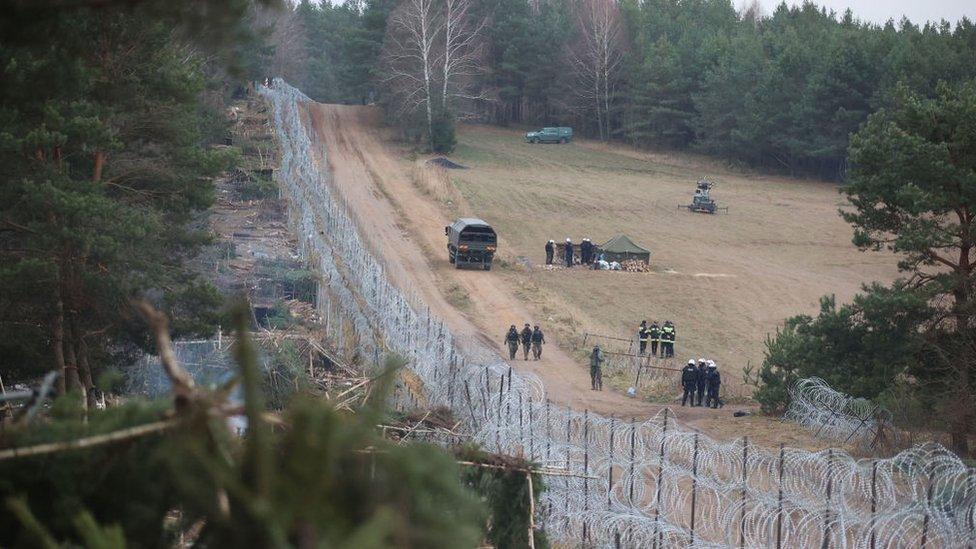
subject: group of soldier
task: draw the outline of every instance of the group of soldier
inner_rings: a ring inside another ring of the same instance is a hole
[[[591,265],[596,259],[596,247],[589,238],[583,238],[580,244],[580,264],[585,265]],[[563,261],[568,268],[574,266],[574,248],[571,238],[566,238],[563,253]],[[552,265],[554,262],[556,247],[554,240],[550,240],[545,244],[546,261],[546,265]]]
[[[512,324],[505,336],[504,341],[507,345],[509,350],[510,360],[515,360],[520,343],[524,354],[524,360],[528,360],[530,349],[534,360],[539,360],[542,355],[542,347],[545,343],[544,335],[539,326],[535,324],[534,328],[530,328],[530,324],[526,323],[520,333],[514,324]]]
[[[700,358],[697,365],[694,359],[689,360],[687,365],[681,370],[681,384],[683,389],[682,406],[690,399],[690,405],[716,408],[725,406],[719,395],[721,384],[721,376],[714,361]]]
[[[676,333],[674,325],[671,320],[666,320],[662,328],[655,320],[649,327],[646,320],[642,320],[638,330],[639,351],[640,355],[646,355],[648,341],[651,345],[651,356],[657,357],[660,346],[660,358],[673,358]]]

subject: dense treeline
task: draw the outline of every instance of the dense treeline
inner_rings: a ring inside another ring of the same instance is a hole
[[[467,16],[481,38],[470,51],[478,56],[477,70],[467,71],[465,84],[476,91],[445,107],[458,116],[474,116],[495,124],[570,124],[586,135],[623,140],[636,145],[694,149],[739,162],[774,170],[839,178],[845,173],[848,138],[873,111],[891,105],[899,82],[922,95],[932,96],[940,79],[955,84],[976,76],[976,27],[969,21],[919,26],[907,20],[878,25],[861,22],[850,11],[840,16],[809,3],[799,7],[778,6],[770,15],[753,8],[737,12],[729,0],[573,0],[470,0]],[[319,100],[361,102],[397,95],[384,73],[380,52],[401,46],[385,23],[395,7],[428,9],[434,28],[445,1],[395,3],[391,0],[367,0],[363,3],[316,6],[304,1],[296,10],[302,37],[306,63],[295,64],[290,77]],[[397,117],[406,124],[417,123],[417,118]],[[432,40],[434,53],[444,45]],[[399,109],[402,100],[385,103]]]
[[[131,314],[130,299],[149,297],[169,313],[179,334],[213,332],[221,298],[209,283],[196,277],[186,263],[210,238],[200,220],[214,198],[211,178],[231,166],[235,155],[212,145],[224,142],[224,101],[249,66],[261,66],[260,54],[240,56],[237,51],[259,43],[247,27],[255,5],[249,1],[175,3],[148,0],[128,9],[111,2],[80,3],[72,9],[60,9],[47,2],[13,4],[0,21],[0,248],[0,362],[6,382],[26,380],[52,369],[60,372],[59,391],[91,392],[100,373],[117,362],[115,354],[150,345],[143,324]]]

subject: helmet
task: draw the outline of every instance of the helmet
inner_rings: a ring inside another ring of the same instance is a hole
[[[550,239],[549,241],[548,239],[548,243],[554,243],[554,240]]]
[[[571,239],[567,237],[566,240],[566,242],[571,242]]]
[[[695,365],[695,361],[694,359],[690,359],[688,362],[689,365]]]
[[[707,358],[701,358],[700,357],[699,362],[708,364],[706,363],[711,362],[705,359]]]

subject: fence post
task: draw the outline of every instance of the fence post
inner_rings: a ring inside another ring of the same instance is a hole
[[[584,448],[584,469],[583,473],[584,495],[584,517],[588,510],[588,464],[589,460],[588,455],[588,440],[589,424],[588,409],[584,411],[584,438],[583,442]],[[588,521],[584,518],[582,533],[582,537],[585,546],[588,536]]]
[[[546,450],[545,457],[548,467],[548,462],[550,458],[551,442],[552,438],[551,425],[550,408],[551,404],[549,399],[547,397],[545,406],[546,414]]]
[[[471,415],[472,423],[472,430],[477,429],[477,421],[475,417],[468,379],[466,380],[464,382],[466,396],[467,398],[469,411]]]
[[[501,422],[501,413],[503,394],[504,384],[505,378],[503,373],[500,378],[498,397],[499,399],[496,414],[496,447],[501,454],[500,436]]]
[[[634,486],[635,464],[635,443],[636,435],[635,418],[631,417],[630,434],[630,466],[628,502],[633,509],[634,504],[633,500],[634,496]]]
[[[532,403],[533,405],[531,394],[528,397],[528,417],[529,439],[529,457],[530,461],[534,461],[534,443],[533,426]]]
[[[696,509],[697,489],[697,472],[699,448],[699,435],[696,431],[694,435],[693,466],[692,475],[693,486],[692,487],[691,512],[690,525],[690,546],[694,545]]]
[[[781,443],[780,447],[778,479],[778,502],[777,521],[776,544],[776,549],[781,549],[782,545],[783,489],[784,464],[785,452],[785,443]]]
[[[928,532],[930,520],[930,510],[934,487],[933,477],[933,468],[930,463],[927,473],[927,483],[928,481],[926,500],[926,506],[921,537],[920,548],[925,549],[927,542]]]
[[[746,503],[747,483],[748,461],[748,436],[743,436],[743,461],[742,484],[742,491],[740,504],[741,508],[740,513],[740,548],[744,549],[745,545],[745,511]]]
[[[668,423],[668,418],[669,408],[665,408],[664,413],[662,433],[659,455],[659,467],[658,476],[656,484],[655,509],[655,534],[654,532],[655,547],[659,547],[661,542],[659,524],[660,512],[661,487],[663,479],[663,463],[666,435]]]
[[[828,549],[832,523],[831,518],[832,489],[833,481],[833,450],[831,447],[828,451],[827,465],[828,473],[826,492],[826,506],[824,522],[824,531],[821,549]]]
[[[871,490],[871,519],[869,524],[870,540],[870,549],[875,549],[876,545],[876,540],[875,523],[876,517],[877,495],[876,479],[878,462],[875,459],[872,463]]]
[[[523,423],[523,400],[521,391],[517,392],[518,400],[518,419],[519,431],[520,453],[524,455],[524,449],[525,445]]]
[[[607,500],[607,509],[609,510],[611,506],[611,494],[613,490],[613,463],[614,455],[615,427],[615,419],[611,414],[609,449],[608,485]]]

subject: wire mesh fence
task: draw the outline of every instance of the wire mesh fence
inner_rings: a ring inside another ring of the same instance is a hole
[[[415,291],[395,287],[387,277],[388,270],[370,253],[340,196],[314,162],[313,147],[303,125],[301,104],[310,99],[279,79],[261,91],[272,106],[274,127],[282,150],[279,182],[290,205],[289,214],[304,257],[320,270],[330,293],[356,328],[363,353],[377,353],[380,347],[405,357],[414,375],[421,381],[428,406],[448,406],[474,440],[498,453],[522,454],[547,466],[560,467],[574,476],[549,477],[538,513],[539,524],[555,539],[569,545],[641,547],[976,547],[976,478],[957,457],[938,445],[915,447],[887,460],[857,460],[838,450],[811,452],[783,447],[772,453],[744,439],[721,442],[682,427],[667,410],[647,420],[620,420],[549,403],[539,378],[512,371],[496,353],[476,341],[456,339],[442,322],[432,316]]]

